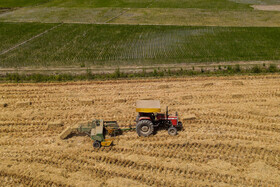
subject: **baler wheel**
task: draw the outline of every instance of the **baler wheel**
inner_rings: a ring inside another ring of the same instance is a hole
[[[153,133],[154,129],[153,124],[150,120],[142,120],[138,122],[136,126],[136,131],[139,136],[143,136],[145,137],[149,136]]]
[[[168,134],[172,136],[178,135],[177,134],[177,129],[174,127],[170,127],[168,130]]]
[[[101,147],[101,143],[99,141],[95,140],[93,144],[93,147],[96,148],[100,148]]]

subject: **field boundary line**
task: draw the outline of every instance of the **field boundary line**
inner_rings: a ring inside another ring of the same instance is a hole
[[[0,11],[0,17],[1,17],[12,12],[16,10],[18,10],[18,8],[3,8],[1,13],[1,8]],[[4,11],[3,12],[3,10],[4,10]]]
[[[17,44],[14,46],[8,49],[1,52],[0,55],[0,56],[5,54],[25,44],[33,40],[34,39],[35,39],[43,35],[56,28],[64,24],[62,23],[59,24],[49,29],[45,30],[45,31],[38,34],[34,36],[29,39],[22,42],[18,44]]]
[[[104,22],[105,23],[109,24],[107,23],[119,17],[124,14],[130,10],[130,8],[126,8],[128,9],[124,9],[124,11],[123,11],[118,15],[112,18],[111,18]]]
[[[118,25],[123,26],[121,25],[134,26],[174,26],[193,27],[219,27],[238,28],[247,28],[256,27],[261,28],[265,27],[272,28],[279,27],[279,25],[270,25],[266,26],[264,25],[256,26],[250,25],[252,26],[233,25],[228,24],[226,25],[214,25],[208,24],[204,25],[194,24],[176,24],[178,23],[173,24],[167,23],[169,24],[162,23],[164,24],[148,23],[108,23],[109,20],[108,20],[104,22],[97,22],[93,23],[87,22],[81,22],[65,21],[62,23],[67,24],[75,24],[94,25]],[[0,22],[3,23],[39,23],[35,21],[18,21],[8,20],[4,20]],[[56,24],[61,22],[44,21],[43,22],[39,22],[44,24],[47,23]],[[115,19],[127,12],[130,10],[128,10],[122,13],[122,14],[115,17],[113,18]],[[1,18],[1,14],[0,16]]]
[[[265,65],[276,64],[279,69],[280,67],[280,60],[271,61],[267,61],[247,61],[221,62],[207,63],[209,62],[201,63],[192,63],[186,64],[188,63],[170,64],[161,64],[137,66],[126,66],[120,67],[120,71],[124,73],[138,73],[143,71],[143,68],[147,72],[153,72],[156,68],[175,70],[179,70],[182,68],[185,70],[192,70],[194,66],[196,71],[200,71],[201,67],[206,70],[214,71],[214,68],[218,68],[218,66],[224,67],[225,66],[230,66],[234,67],[236,65],[240,65],[240,67],[249,68],[255,65],[262,65],[263,63],[267,64]],[[30,67],[16,67],[18,68],[12,67],[6,68],[4,67],[0,68],[0,76],[9,73],[28,73],[26,74],[36,73],[49,74],[55,72],[65,73],[68,72],[80,74],[86,72],[88,68],[92,73],[99,74],[110,73],[114,73],[118,67],[117,66],[109,67],[96,67],[92,66],[92,67],[83,68],[72,66],[67,67],[42,67],[38,68]],[[98,58],[100,57],[104,50],[104,47],[99,53]]]

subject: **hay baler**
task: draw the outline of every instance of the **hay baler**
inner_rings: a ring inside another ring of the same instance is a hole
[[[110,136],[114,136],[118,135],[122,133],[122,131],[130,130],[133,128],[120,129],[116,121],[92,120],[94,121],[89,122],[86,124],[79,125],[76,127],[70,127],[64,130],[60,135],[60,139],[65,139],[73,135],[82,134],[88,135],[94,142],[93,143],[93,147],[95,148],[99,148],[102,146],[110,146],[114,140],[110,139],[106,139],[105,136],[110,135]]]
[[[154,129],[157,128],[164,128],[168,130],[168,134],[174,136],[176,135],[178,130],[182,128],[182,123],[179,121],[177,111],[175,115],[169,115],[168,111],[168,107],[166,107],[166,112],[164,113],[159,113],[157,112],[161,112],[160,104],[160,100],[138,100],[136,103],[136,110],[138,113],[138,115],[136,119],[136,131],[139,136],[149,136],[154,133]]]

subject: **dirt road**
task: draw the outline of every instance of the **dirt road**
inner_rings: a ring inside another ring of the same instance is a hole
[[[257,10],[272,11],[280,11],[280,5],[252,5],[253,8]]]

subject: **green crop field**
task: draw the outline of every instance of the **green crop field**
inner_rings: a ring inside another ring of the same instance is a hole
[[[32,6],[39,5],[43,6],[60,7],[89,7],[93,8],[108,7],[119,7],[142,8],[149,7],[154,8],[192,8],[227,9],[244,9],[249,8],[248,4],[237,3],[233,1],[223,0],[140,0],[142,1],[136,0],[19,0],[4,0],[0,2],[0,7],[15,7]]]
[[[154,8],[192,8],[215,9],[248,9],[250,4],[279,4],[279,0],[140,0],[82,0],[0,0],[0,7],[17,7],[36,6],[41,5],[39,6],[58,7],[88,7],[92,8],[109,7],[120,7],[139,8],[143,8],[147,7]]]
[[[249,7],[245,4],[236,3],[231,1],[225,0],[140,0],[142,1],[136,0],[106,0],[108,1],[100,0],[54,0],[50,2],[45,4],[45,6],[51,6],[74,7],[92,7],[96,8],[101,7],[120,7],[143,8],[148,7],[155,8],[153,7],[162,8],[202,8],[229,9],[242,9],[247,8]]]
[[[29,0],[1,0],[0,5],[0,61],[0,68],[47,67],[92,67],[145,65],[149,66],[159,64],[198,63],[248,61],[265,61],[280,60],[280,11],[266,11],[256,10],[250,5],[275,5],[280,4],[279,0],[151,0]]]
[[[165,63],[174,63],[234,61],[263,60],[280,60],[280,28],[228,27],[197,27],[175,26],[156,26],[102,25],[65,24],[23,45],[0,56],[0,67],[48,66],[78,66],[83,63],[89,66],[94,65],[106,66],[109,65],[132,65],[145,64],[150,65],[154,63],[160,64]],[[17,25],[19,24],[2,23],[1,26],[6,30],[0,30],[0,35],[6,38],[12,38],[15,30],[20,33],[22,39],[27,38],[30,33],[26,32],[28,28],[32,28],[36,32],[41,29],[53,26],[49,24],[28,23]],[[0,44],[0,49],[5,49],[10,47],[13,42],[5,42]]]
[[[21,7],[30,6],[34,6],[42,4],[49,2],[49,0],[1,0],[0,3],[0,7],[10,8],[15,7]]]
[[[0,42],[1,40],[0,47],[0,52],[10,48],[17,44],[26,40],[27,40],[35,35],[40,33],[52,27],[54,25],[50,24],[39,24],[35,23],[31,24],[21,23],[1,23],[0,21],[0,29],[1,27],[0,34]]]

